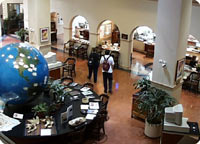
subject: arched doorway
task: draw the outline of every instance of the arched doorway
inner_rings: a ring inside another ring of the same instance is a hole
[[[130,48],[131,53],[131,57],[130,61],[131,67],[131,72],[134,74],[141,76],[149,76],[151,77],[153,65],[153,60],[154,50],[155,40],[156,36],[152,29],[146,26],[139,26],[135,28],[134,28],[130,36],[131,44],[131,50]]]
[[[190,35],[192,34],[188,35],[187,41],[187,45],[186,54],[185,65],[193,67],[193,68],[198,67],[199,67],[199,65],[200,57],[198,53],[199,53],[200,42],[192,35]]]
[[[155,40],[156,36],[152,29],[147,26],[139,26],[134,29],[133,30],[131,36],[131,42],[132,40],[131,47],[131,52],[135,51],[133,50],[138,51],[144,53],[146,53],[145,48],[145,43],[150,45],[154,45],[155,44]]]
[[[71,24],[72,31],[71,34],[71,38],[74,40],[82,42],[89,43],[89,24],[85,17],[79,15],[77,16],[76,16],[72,19]]]
[[[118,26],[115,24],[110,20],[106,20],[101,23],[100,24],[98,28],[98,44],[101,45],[105,45],[112,46],[116,45],[116,46],[120,47],[120,32]]]
[[[56,45],[56,47],[60,48],[58,49],[63,49],[64,39],[63,41],[64,37],[64,28],[63,30],[64,23],[62,18],[60,14],[56,12],[51,12],[51,41],[53,46]]]

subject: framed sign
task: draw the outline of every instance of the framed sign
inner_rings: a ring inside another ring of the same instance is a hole
[[[128,35],[127,34],[123,34],[122,32],[121,38],[127,40],[128,40]]]
[[[176,82],[180,80],[183,76],[184,70],[185,58],[181,59],[177,61],[176,71],[175,80]]]
[[[49,28],[47,27],[45,28],[41,28],[40,30],[41,38],[41,42],[47,42],[49,39]]]

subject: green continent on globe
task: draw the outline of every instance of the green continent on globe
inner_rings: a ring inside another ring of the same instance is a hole
[[[16,62],[17,62],[19,67],[18,69],[19,75],[25,79],[27,81],[29,81],[29,78],[26,76],[24,76],[24,71],[28,69],[29,72],[37,71],[35,70],[39,62],[38,58],[35,56],[33,59],[30,55],[30,50],[29,50],[25,48],[23,48],[17,47],[18,51],[18,54],[16,58]]]

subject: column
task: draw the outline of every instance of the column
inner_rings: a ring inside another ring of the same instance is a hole
[[[27,13],[24,13],[25,21],[25,26],[28,27],[29,31],[29,41],[33,46],[37,48],[44,54],[51,50],[51,36],[50,17],[50,0],[24,0],[24,11]]]
[[[92,48],[97,46],[98,44],[97,40],[98,42],[98,36],[99,34],[91,31],[90,29],[89,34],[89,36],[90,46],[88,50],[89,54],[91,52]]]
[[[158,3],[157,27],[156,40],[155,53],[154,57],[153,72],[152,81],[155,85],[164,89],[179,100],[181,93],[181,92],[182,87],[181,80],[176,81],[176,77],[177,61],[182,59],[185,58],[186,49],[187,45],[187,38],[189,30],[190,21],[192,5],[192,0],[159,0]],[[163,63],[166,63],[166,66],[163,65]]]
[[[131,49],[131,43],[130,43],[131,41],[121,39],[120,42],[120,52],[119,50],[120,54],[119,59],[119,64],[120,68],[127,70],[130,70],[130,63]]]
[[[64,26],[64,43],[68,42],[71,38],[72,40],[72,28],[69,28]]]

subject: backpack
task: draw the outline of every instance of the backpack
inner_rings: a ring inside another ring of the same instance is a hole
[[[103,58],[104,56],[103,66],[103,70],[107,72],[109,70],[110,66],[110,63],[109,65],[108,60],[110,56],[106,59],[104,55]]]

